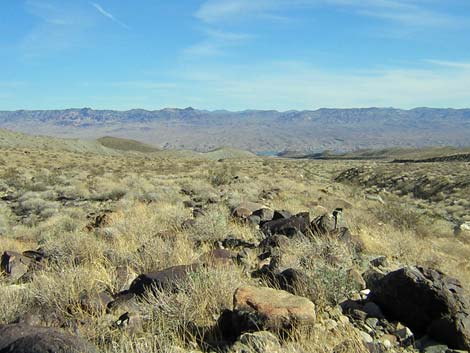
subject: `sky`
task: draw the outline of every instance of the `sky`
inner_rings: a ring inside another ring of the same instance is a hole
[[[124,110],[138,108],[153,110],[168,107],[190,107],[213,110],[273,109],[277,110],[360,107],[394,107],[407,109],[420,106],[461,108],[470,106],[470,0],[93,0],[0,0],[0,110],[77,108],[112,109]]]

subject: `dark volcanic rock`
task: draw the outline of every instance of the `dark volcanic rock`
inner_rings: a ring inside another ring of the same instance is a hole
[[[25,324],[12,324],[8,325],[0,325],[0,353],[14,352],[19,353],[94,353],[98,350],[80,337],[74,336],[54,328],[30,326]]]
[[[463,289],[458,281],[436,270],[416,267],[406,267],[390,273],[382,278],[372,282],[370,300],[378,304],[388,319],[400,321],[407,325],[416,333],[427,333],[436,340],[446,343],[452,348],[470,350],[470,304],[464,296]]]
[[[266,223],[262,225],[261,229],[264,234],[268,236],[276,234],[285,235],[291,237],[299,233],[304,233],[308,231],[310,227],[310,217],[308,212],[303,212],[291,217],[287,219],[280,219],[271,221]]]
[[[296,294],[299,289],[303,289],[308,286],[312,286],[313,284],[312,280],[303,272],[296,269],[288,268],[277,275],[277,280],[279,284],[279,288],[294,294]]]
[[[186,280],[191,273],[193,273],[199,269],[201,265],[197,264],[193,264],[189,265],[182,265],[170,267],[160,271],[143,274],[140,275],[132,282],[128,292],[137,295],[143,295],[148,290],[154,289],[162,291],[168,290],[174,292],[178,291],[178,286],[181,282]]]
[[[304,292],[308,290],[313,292],[317,291],[316,285],[312,279],[307,276],[304,272],[296,269],[290,268],[280,271],[272,265],[272,261],[270,265],[266,265],[261,268],[252,272],[251,275],[254,278],[259,278],[266,282],[267,285],[274,288],[284,290],[293,294],[298,294],[299,291]]]
[[[235,249],[238,248],[254,248],[257,246],[254,244],[246,241],[242,239],[232,238],[234,237],[229,237],[224,239],[219,243],[225,248]]]
[[[260,249],[281,248],[282,248],[289,245],[290,239],[284,235],[273,235],[264,239],[260,242],[259,247]]]
[[[273,216],[272,220],[285,219],[287,219],[291,217],[292,215],[291,213],[285,210],[275,210]]]
[[[272,220],[274,215],[274,211],[272,209],[266,208],[261,208],[261,209],[254,211],[253,214],[254,215],[259,217],[261,222],[271,221]]]
[[[322,235],[327,234],[335,229],[335,221],[333,217],[329,215],[321,215],[313,220],[311,226],[312,230],[315,235]]]

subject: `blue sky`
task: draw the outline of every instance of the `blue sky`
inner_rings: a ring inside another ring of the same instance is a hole
[[[247,109],[314,109],[322,107],[363,107],[374,106],[408,108],[419,106],[444,107],[470,107],[470,0],[163,0],[2,0],[0,4],[0,110],[84,107],[115,109],[181,107],[240,110]]]

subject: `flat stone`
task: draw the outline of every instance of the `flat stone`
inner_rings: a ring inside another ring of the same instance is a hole
[[[378,323],[379,322],[377,318],[374,318],[370,317],[372,318],[367,318],[366,320],[366,324],[373,329],[375,329]]]
[[[242,334],[232,348],[230,352],[237,353],[243,353],[247,352],[254,353],[273,353],[281,351],[281,346],[276,336],[269,332],[265,331],[259,331],[261,332],[246,333]]]
[[[316,320],[315,306],[311,301],[306,298],[294,295],[285,291],[264,287],[243,286],[237,289],[234,294],[234,312],[244,312],[253,313],[260,321],[265,329],[274,330],[288,329],[298,325],[314,324]]]

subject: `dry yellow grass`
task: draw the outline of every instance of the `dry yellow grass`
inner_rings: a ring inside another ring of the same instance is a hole
[[[230,207],[242,201],[258,201],[277,209],[285,209],[292,212],[309,211],[313,217],[320,214],[323,206],[330,211],[337,207],[343,207],[350,229],[364,241],[366,256],[384,254],[399,264],[420,264],[437,267],[460,280],[469,289],[470,269],[466,261],[470,256],[470,242],[436,231],[436,219],[426,220],[420,227],[430,227],[428,232],[420,232],[417,225],[401,223],[388,214],[388,219],[376,211],[384,205],[364,197],[366,192],[361,188],[333,182],[333,178],[343,170],[368,162],[287,160],[279,159],[237,159],[221,162],[196,159],[172,158],[144,155],[127,155],[105,156],[67,152],[29,151],[12,149],[4,151],[0,168],[0,222],[0,251],[11,250],[20,251],[42,247],[56,258],[54,263],[37,272],[30,283],[13,285],[5,278],[0,279],[0,323],[11,322],[35,310],[47,312],[46,324],[63,326],[86,337],[98,345],[103,352],[170,352],[176,345],[187,350],[208,348],[197,346],[198,338],[190,328],[213,326],[222,310],[231,306],[233,292],[240,284],[256,284],[239,266],[205,269],[183,286],[187,289],[178,294],[163,294],[139,305],[140,322],[132,329],[117,329],[112,324],[122,312],[106,314],[86,311],[80,301],[82,293],[97,294],[103,291],[117,292],[124,284],[118,280],[117,269],[123,267],[135,274],[163,269],[170,266],[193,263],[218,240],[231,236],[251,241],[260,240],[259,230],[245,223],[230,218]],[[293,242],[282,258],[286,266],[300,267],[317,279],[319,287],[315,300],[321,314],[337,299],[348,294],[349,288],[343,273],[353,265],[352,256],[342,244],[328,239],[321,239],[316,242]],[[286,352],[361,352],[365,349],[350,326],[329,330],[322,326],[324,316],[320,315],[319,324],[312,332],[299,332],[282,344]],[[196,219],[193,229],[181,229],[181,223],[191,217],[191,210],[182,204],[189,197],[180,192],[182,188],[189,189],[200,199],[217,198],[219,203],[207,206],[206,215]],[[91,220],[86,215],[111,209],[108,223],[102,228],[89,232],[84,229]],[[391,197],[387,202],[395,203],[405,199]]]

